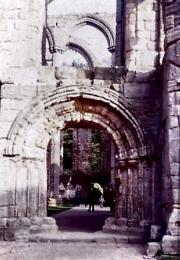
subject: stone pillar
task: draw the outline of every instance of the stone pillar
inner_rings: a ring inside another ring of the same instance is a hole
[[[116,149],[115,145],[113,141],[111,141],[111,182],[113,186],[114,187],[115,187],[115,183],[116,169],[116,162],[117,158],[116,157]]]
[[[118,171],[116,179],[116,183],[118,179],[119,184],[117,198],[118,202],[117,207],[117,216],[120,220],[119,221],[120,224],[122,218],[122,222],[125,223],[125,219],[129,226],[134,227],[140,225],[141,221],[145,221],[149,223],[152,221],[152,216],[151,209],[152,205],[151,176],[150,167],[147,167],[146,163],[140,161],[136,159],[131,159],[129,160],[119,161],[118,167]]]
[[[52,137],[51,154],[51,173],[53,176],[53,196],[56,197],[59,195],[59,185],[60,167],[60,132],[57,133],[57,134]]]
[[[180,195],[179,191],[180,187],[180,108],[180,43],[180,31],[179,8],[180,4],[179,0],[172,1],[164,0],[163,3],[163,8],[165,31],[165,54],[163,71],[164,69],[163,100],[163,112],[162,125],[164,128],[164,136],[165,136],[162,156],[163,168],[163,211],[165,218],[164,217],[166,228],[166,235],[163,237],[162,244],[164,254],[180,254]]]
[[[117,6],[116,21],[117,25],[116,26],[116,42],[115,55],[114,53],[115,59],[115,65],[119,66],[123,66],[125,61],[124,58],[124,40],[125,35],[124,34],[125,16],[125,1],[119,0],[121,1],[117,1]]]
[[[151,220],[151,186],[149,172],[146,168],[144,168],[139,159],[135,158],[136,159],[127,159],[119,160],[118,165],[118,171],[116,177],[116,207],[115,218],[107,220],[103,229],[106,230],[116,229],[120,232],[130,235],[135,234],[141,243],[144,236],[148,234],[149,227]],[[144,179],[148,176],[147,180]]]
[[[116,183],[120,184],[116,187],[117,195],[117,209],[116,216],[118,219],[122,219],[122,226],[123,224],[127,225],[127,191],[128,193],[127,186],[127,181],[128,173],[127,175],[128,169],[127,171],[126,163],[124,162],[118,162],[118,170],[116,179]],[[119,224],[121,224],[120,222]]]

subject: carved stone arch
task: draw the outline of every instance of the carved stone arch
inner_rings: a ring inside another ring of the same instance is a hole
[[[92,70],[94,69],[94,66],[93,61],[89,53],[81,46],[76,43],[72,42],[69,42],[67,45],[69,48],[70,49],[74,50],[81,54],[85,59],[87,62],[89,69]]]
[[[55,42],[54,37],[49,27],[47,25],[45,29],[46,31],[46,37],[48,41],[49,46],[49,50],[52,54],[55,50]]]
[[[25,174],[28,174],[28,180],[26,184],[28,191],[28,198],[25,192],[23,198],[20,191],[17,202],[18,214],[22,216],[46,215],[47,181],[46,156],[48,143],[51,137],[59,131],[63,129],[70,123],[81,123],[86,122],[90,125],[96,124],[110,134],[117,148],[118,153],[117,166],[117,174],[116,179],[119,178],[122,185],[128,192],[128,194],[124,193],[118,203],[116,209],[118,219],[125,218],[136,222],[141,221],[144,216],[150,216],[151,200],[151,192],[149,186],[151,175],[148,171],[147,167],[144,163],[151,152],[147,144],[144,132],[140,124],[132,112],[130,107],[123,97],[118,95],[114,90],[100,89],[96,86],[69,85],[71,86],[63,86],[47,92],[33,99],[31,103],[17,117],[7,137],[7,145],[3,156],[10,156],[17,160],[20,168],[25,169]],[[126,212],[127,204],[131,203],[131,211]],[[36,192],[39,196],[32,200],[30,199]],[[142,213],[142,204],[144,204],[145,214]],[[137,206],[137,196],[140,196],[140,201]],[[146,175],[149,179],[144,183]],[[144,202],[144,197],[149,198]],[[132,189],[132,184],[133,182],[134,188]],[[121,205],[122,199],[124,204]]]
[[[82,42],[80,42],[73,38],[73,39],[70,40],[68,44],[67,42],[67,47],[70,49],[74,50],[81,54],[85,59],[87,62],[88,66],[90,70],[94,70],[94,67],[97,66],[96,59],[90,50],[87,50],[87,47],[84,47]]]
[[[108,49],[110,52],[114,52],[115,48],[115,37],[113,32],[109,25],[106,22],[99,18],[95,16],[87,16],[78,20],[74,26],[74,28],[77,28],[85,25],[89,25],[94,27],[98,29],[98,30],[102,32],[106,39],[108,44]]]
[[[139,123],[134,116],[129,106],[122,96],[121,98],[116,95],[115,91],[111,90],[107,91],[100,90],[96,87],[94,87],[95,94],[93,94],[93,87],[91,86],[85,86],[73,85],[75,86],[62,87],[46,94],[46,97],[43,96],[33,100],[31,104],[24,111],[24,113],[19,114],[12,127],[8,135],[8,140],[6,149],[4,154],[17,155],[21,155],[23,150],[19,149],[24,142],[20,139],[25,139],[25,132],[29,133],[30,126],[34,124],[39,115],[45,116],[47,110],[51,112],[55,117],[59,118],[60,114],[59,111],[57,115],[57,105],[59,110],[67,108],[66,109],[68,116],[70,116],[68,109],[76,111],[76,105],[75,99],[80,98],[90,100],[90,104],[98,101],[98,103],[103,103],[105,108],[101,111],[99,111],[99,114],[105,111],[106,106],[114,111],[111,115],[111,125],[107,123],[107,128],[112,130],[113,135],[118,139],[117,131],[120,131],[123,139],[127,141],[127,146],[130,154],[132,149],[137,156],[142,153],[146,154],[149,153],[149,147],[145,143],[145,137],[142,129]],[[45,124],[49,124],[48,122],[52,121],[47,114],[45,120],[41,126],[45,128]],[[60,121],[55,128],[62,128],[59,126],[63,121]],[[98,114],[98,111],[90,112],[93,113]],[[74,101],[74,106],[70,107]],[[91,105],[92,109],[94,109],[94,105]],[[40,132],[40,126],[37,131]],[[122,119],[118,119],[120,115]],[[114,128],[110,129],[112,125]],[[66,118],[66,114],[64,120],[64,122]],[[98,124],[101,124],[100,120]],[[51,122],[53,126],[55,124]],[[108,117],[108,112],[106,118]]]

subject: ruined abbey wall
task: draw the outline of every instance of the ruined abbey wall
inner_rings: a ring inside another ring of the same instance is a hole
[[[62,70],[56,67],[57,63],[43,64],[44,42],[46,35],[45,27],[53,31],[55,19],[47,15],[48,8],[43,0],[10,1],[0,1],[0,56],[1,60],[0,69],[0,233],[1,239],[12,239],[14,233],[6,227],[9,220],[15,219],[46,216],[46,206],[47,174],[45,163],[47,145],[52,135],[64,127],[67,122],[84,120],[92,124],[99,124],[111,135],[118,149],[118,170],[116,178],[126,183],[128,175],[130,194],[126,194],[122,185],[119,189],[119,200],[116,211],[119,225],[124,221],[133,227],[139,225],[137,211],[141,213],[140,220],[146,220],[154,224],[161,224],[161,215],[165,225],[164,249],[165,253],[172,254],[177,253],[177,239],[179,232],[179,136],[179,1],[164,0],[161,7],[159,1],[133,1],[127,0],[125,5],[118,1],[117,8],[117,26],[115,30],[115,20],[112,13],[107,17],[100,15],[100,19],[111,25],[112,31],[116,36],[113,40],[117,48],[109,48],[113,56],[112,68],[102,67],[95,63],[92,71],[73,68]],[[61,56],[66,44],[60,36],[59,41],[52,42],[49,51],[54,61]],[[162,22],[163,20],[165,25],[165,55],[163,68],[161,65],[164,48],[163,43],[164,36]],[[121,199],[120,194],[124,199],[125,203],[129,203],[129,215],[131,219],[127,222],[127,213]],[[144,192],[137,205],[138,189]],[[78,18],[87,17],[89,13],[77,14]],[[61,16],[58,22],[60,27],[64,21]],[[92,20],[85,20],[84,23],[92,24]],[[162,85],[162,79],[163,74],[164,80]]]
[[[164,11],[164,21],[166,37],[165,42],[165,53],[163,71],[164,71],[163,80],[163,98],[162,121],[162,125],[161,125],[164,136],[162,144],[162,155],[163,169],[162,173],[163,185],[163,215],[166,220],[166,224],[167,230],[166,235],[163,240],[163,248],[166,254],[170,253],[172,254],[178,251],[179,255],[180,227],[180,195],[179,191],[180,183],[180,115],[180,90],[179,86],[180,68],[179,58],[180,52],[179,45],[180,47],[180,39],[179,35],[180,31],[180,23],[179,18],[180,2],[176,0],[177,1],[164,1],[163,5]]]

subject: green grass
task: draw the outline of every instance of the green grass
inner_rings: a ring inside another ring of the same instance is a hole
[[[180,260],[180,256],[172,256],[165,255],[161,256],[159,260]]]
[[[48,212],[48,216],[50,216],[58,213],[63,212],[72,208],[74,206],[72,205],[68,204],[70,205],[61,205],[52,207],[48,206],[47,210]]]

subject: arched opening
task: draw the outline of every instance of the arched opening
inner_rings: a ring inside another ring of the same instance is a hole
[[[62,54],[60,59],[57,62],[56,60],[56,65],[57,67],[61,67],[63,69],[68,69],[69,67],[73,67],[79,69],[91,69],[91,71],[93,67],[91,62],[90,61],[84,54],[84,52],[82,56],[82,51],[78,51],[80,50],[77,48],[72,48],[70,47]]]
[[[108,42],[106,36],[94,23],[88,23],[84,21],[81,23],[77,24],[72,32],[71,31],[70,37],[72,37],[80,40],[84,42],[84,46],[86,46],[97,60],[101,67],[111,67],[112,65],[112,54],[109,50],[109,48],[110,42]]]
[[[75,85],[58,88],[46,93],[46,97],[43,96],[36,99],[18,116],[9,134],[5,155],[16,157],[23,170],[21,178],[24,176],[26,182],[21,182],[22,179],[17,179],[18,187],[16,191],[16,200],[18,216],[45,216],[47,213],[47,167],[46,163],[48,143],[52,136],[64,129],[74,127],[72,124],[88,124],[89,129],[93,129],[95,125],[104,130],[110,135],[117,149],[117,169],[115,173],[116,202],[115,211],[115,221],[118,226],[127,225],[140,228],[142,224],[152,221],[152,193],[151,180],[152,176],[151,171],[152,164],[148,157],[151,152],[145,141],[145,136],[138,122],[132,113],[131,109],[122,97],[118,96],[116,92],[111,89],[109,92],[101,90],[97,87]],[[15,168],[15,174],[19,174]]]
[[[47,192],[48,200],[47,215],[55,218],[60,230],[67,231],[67,230],[93,232],[101,230],[104,224],[106,218],[114,216],[115,198],[115,188],[116,164],[116,156],[117,150],[111,136],[102,128],[97,125],[99,124],[92,124],[90,129],[88,122],[69,122],[65,128],[53,135],[48,144],[47,149]],[[94,191],[93,197],[90,194],[90,188],[93,183]],[[93,205],[90,206],[90,200],[93,199]],[[89,214],[93,211],[94,214]]]
[[[59,195],[59,192],[54,189],[54,181],[51,180],[51,176],[54,177],[53,175],[56,170],[53,164],[55,160],[59,177],[59,184],[67,185],[70,178],[74,186],[80,184],[82,187],[85,180],[84,184],[92,182],[97,182],[103,186],[106,185],[107,187],[110,183],[114,184],[115,176],[115,156],[117,152],[113,141],[111,137],[103,130],[96,127],[92,128],[84,128],[84,126],[80,127],[72,128],[67,128],[59,132],[54,136],[50,140],[48,144],[47,151],[47,158],[48,182],[49,182],[48,189],[48,194],[53,192],[53,196]],[[84,180],[80,180],[80,176],[84,176]]]
[[[82,18],[76,25],[75,27],[79,28],[83,26],[87,26],[88,25],[98,29],[98,30],[102,32],[102,33],[105,37],[106,38],[109,50],[111,51],[111,50],[115,45],[115,41],[113,33],[109,26],[103,21],[102,20],[92,16],[89,16]]]

